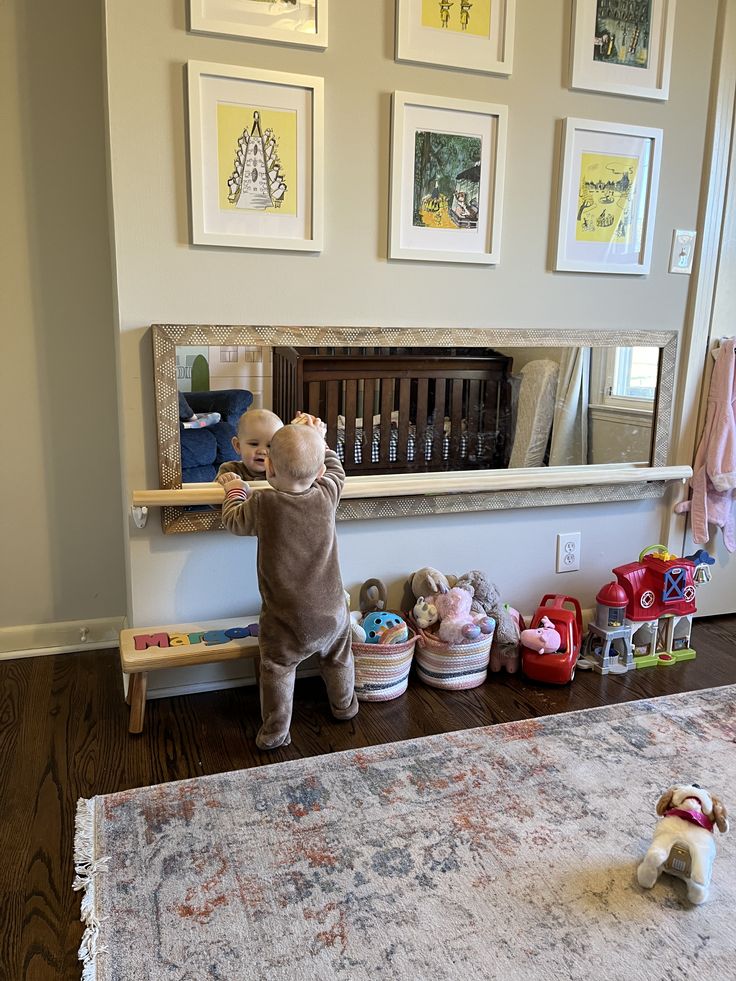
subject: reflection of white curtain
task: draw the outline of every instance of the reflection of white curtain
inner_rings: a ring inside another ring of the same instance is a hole
[[[586,464],[588,460],[588,420],[591,352],[589,348],[566,349],[561,361],[559,374],[549,462],[549,466],[569,466]]]
[[[521,371],[517,398],[512,397],[512,411],[514,423],[514,436],[513,447],[508,466],[514,468],[538,467],[544,465],[555,409],[559,364],[553,360],[539,359],[528,362]]]

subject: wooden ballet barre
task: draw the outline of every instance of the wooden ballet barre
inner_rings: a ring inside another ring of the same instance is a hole
[[[625,484],[658,481],[685,481],[693,475],[690,466],[640,467],[623,464],[587,467],[583,473],[578,467],[517,469],[498,471],[469,471],[445,473],[422,473],[373,476],[347,476],[342,499],[446,494],[586,486],[610,484]],[[148,490],[133,491],[132,501],[133,507],[152,507],[202,505],[223,505],[225,492],[220,484],[212,483],[186,483],[180,489]],[[255,490],[271,488],[265,481],[248,483]]]

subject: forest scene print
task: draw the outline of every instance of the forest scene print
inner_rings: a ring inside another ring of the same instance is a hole
[[[482,141],[480,137],[427,131],[415,131],[413,210],[413,226],[440,229],[477,229],[480,200]]]
[[[593,60],[619,65],[642,68],[647,68],[649,61],[649,46],[652,10],[652,0],[597,0],[595,35],[593,45]]]

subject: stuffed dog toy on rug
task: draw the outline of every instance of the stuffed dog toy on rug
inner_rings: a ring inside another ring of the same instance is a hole
[[[697,785],[673,785],[659,799],[655,810],[661,819],[656,826],[652,843],[637,872],[638,881],[643,888],[652,888],[663,871],[686,881],[688,898],[692,904],[701,904],[707,899],[716,847],[713,828],[717,827],[722,834],[728,831],[727,811],[720,801]]]

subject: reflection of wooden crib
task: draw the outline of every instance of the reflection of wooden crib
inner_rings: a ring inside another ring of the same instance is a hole
[[[492,350],[465,348],[339,348],[276,347],[273,351],[273,408],[284,419],[290,419],[300,409],[319,416],[327,423],[329,446],[336,447],[348,474],[397,473],[498,468],[506,465],[509,451],[511,359]]]

